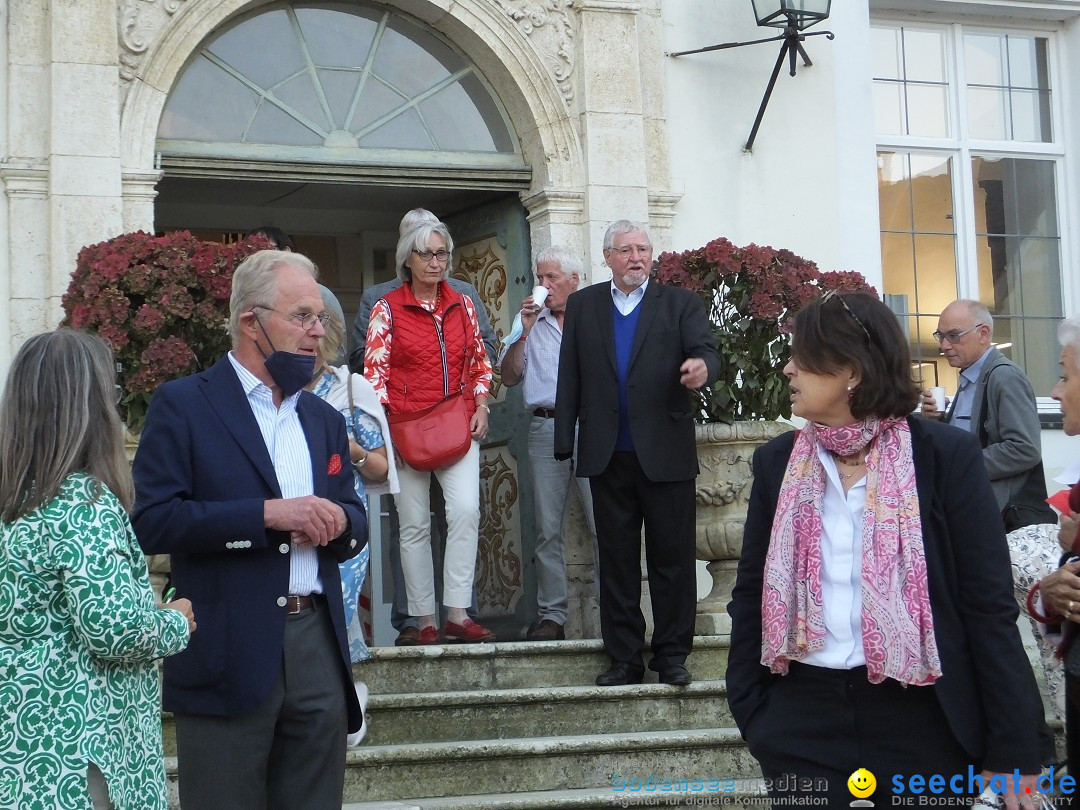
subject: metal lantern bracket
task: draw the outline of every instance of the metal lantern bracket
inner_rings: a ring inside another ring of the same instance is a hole
[[[795,77],[797,66],[796,56],[801,56],[804,66],[809,67],[813,64],[801,43],[809,36],[823,35],[830,40],[836,38],[832,31],[818,31],[807,33],[790,24],[784,27],[784,33],[774,37],[741,42],[726,43],[690,50],[666,53],[667,56],[675,57],[777,41],[784,41],[775,64],[749,136],[743,150],[751,152],[757,134],[780,71],[786,56],[789,62],[789,75]]]

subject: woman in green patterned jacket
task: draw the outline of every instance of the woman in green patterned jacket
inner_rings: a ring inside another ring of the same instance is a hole
[[[175,600],[162,609],[155,604],[146,564],[128,520],[134,490],[123,450],[123,429],[115,407],[113,357],[101,339],[65,328],[30,338],[14,358],[0,405],[0,807],[36,810],[105,808],[155,810],[168,807],[161,740],[159,683],[154,660],[183,650],[195,625],[189,600]]]

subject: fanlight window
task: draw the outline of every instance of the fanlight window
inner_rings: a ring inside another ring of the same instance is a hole
[[[312,149],[322,159],[332,149],[337,159],[349,159],[349,150],[415,150],[444,153],[517,153],[516,140],[504,110],[474,66],[430,29],[381,8],[335,3],[280,5],[246,18],[214,37],[189,65],[167,101],[159,131],[159,147],[168,152],[200,151],[199,144],[233,144],[235,152],[262,152],[268,146],[284,147],[300,156]]]

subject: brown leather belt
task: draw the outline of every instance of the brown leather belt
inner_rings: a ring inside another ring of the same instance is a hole
[[[555,418],[555,410],[553,409],[537,408],[533,410],[533,415],[539,417],[544,418],[551,419]]]
[[[312,596],[303,596],[291,595],[287,597],[286,608],[287,615],[292,615],[313,607],[314,601]]]

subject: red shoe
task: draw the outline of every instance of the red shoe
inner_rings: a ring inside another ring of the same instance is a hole
[[[439,644],[440,642],[439,634],[436,628],[432,626],[428,626],[420,629],[418,636],[418,645],[432,645]]]
[[[443,634],[448,641],[457,641],[467,643],[493,642],[496,638],[495,633],[470,619],[466,619],[462,625],[447,621],[443,629]]]

